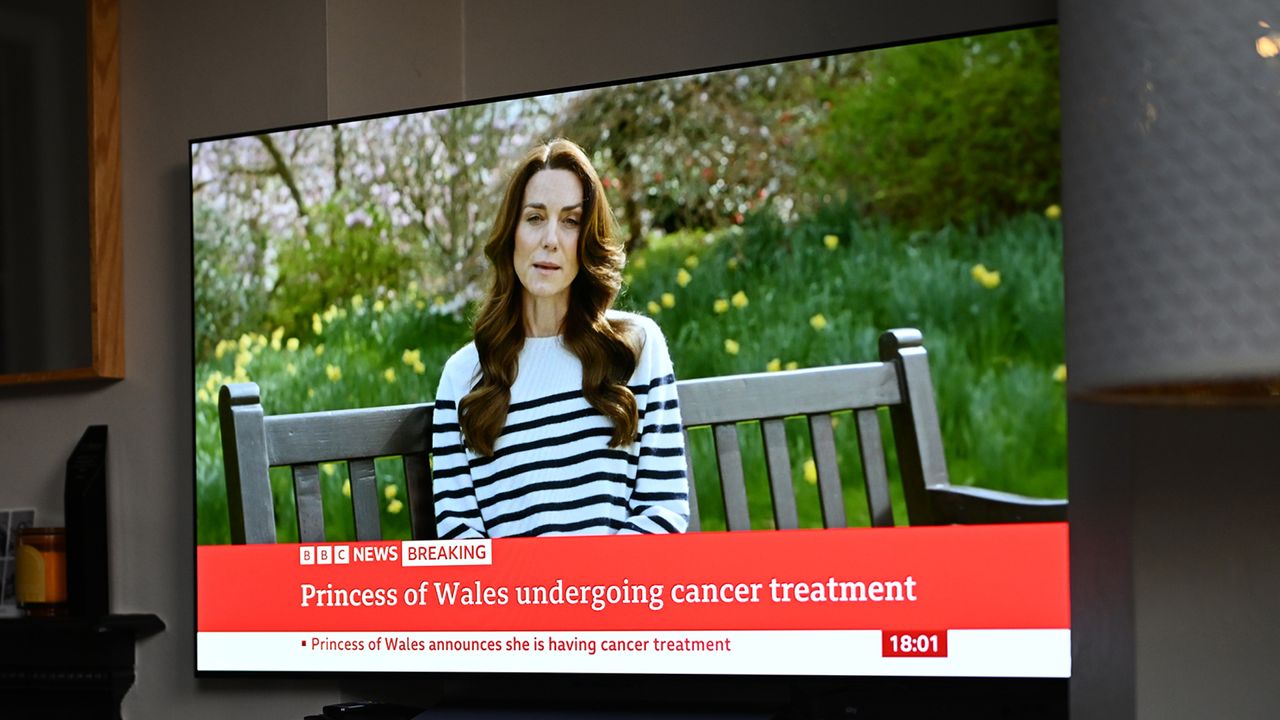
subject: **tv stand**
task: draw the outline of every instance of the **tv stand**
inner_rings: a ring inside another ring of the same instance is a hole
[[[134,648],[137,640],[160,632],[165,628],[163,621],[154,614],[127,614],[98,617],[0,618],[0,688],[5,716],[17,708],[16,717],[70,717],[119,718],[121,701],[134,682]]]

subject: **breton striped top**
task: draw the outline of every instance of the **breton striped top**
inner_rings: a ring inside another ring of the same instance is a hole
[[[676,533],[685,531],[688,523],[688,492],[681,420],[673,369],[664,337],[655,322],[646,317],[611,311],[610,317],[628,319],[644,336],[643,347],[629,385],[637,400],[640,433],[632,445],[608,448],[613,428],[611,421],[587,402],[583,394],[581,363],[558,337],[526,338],[520,353],[506,423],[497,440],[492,457],[478,456],[467,448],[458,424],[457,403],[478,381],[480,362],[473,342],[448,359],[438,387],[433,422],[433,483],[437,530],[441,539],[483,537],[631,533]]]

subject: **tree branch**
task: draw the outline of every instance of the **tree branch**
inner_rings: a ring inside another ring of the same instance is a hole
[[[262,134],[255,136],[263,145],[274,162],[274,170],[279,176],[291,195],[306,226],[308,235],[311,235],[311,220],[308,208],[299,189],[291,169],[275,143],[269,135]]]

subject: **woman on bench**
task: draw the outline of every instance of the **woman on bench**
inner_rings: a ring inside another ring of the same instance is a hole
[[[493,267],[493,283],[474,324],[474,341],[456,352],[445,365],[435,399],[433,479],[437,532],[441,538],[630,533],[679,533],[687,529],[689,491],[675,378],[666,342],[658,326],[649,318],[613,310],[625,259],[600,179],[581,147],[560,138],[534,148],[511,176],[485,252]]]

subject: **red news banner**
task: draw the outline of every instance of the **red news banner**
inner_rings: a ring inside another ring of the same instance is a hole
[[[680,535],[233,546],[198,547],[198,633],[511,632],[881,630],[885,657],[945,657],[948,630],[1068,629],[1069,625],[1067,525],[1045,524],[710,533]]]

